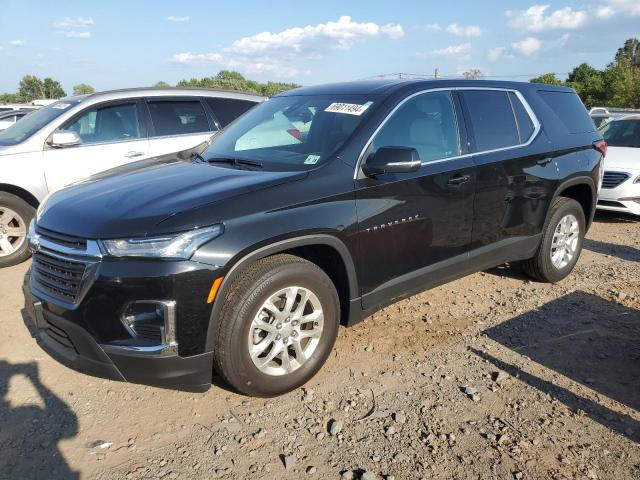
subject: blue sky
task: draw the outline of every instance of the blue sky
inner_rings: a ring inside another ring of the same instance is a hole
[[[479,68],[486,76],[526,80],[541,73],[556,72],[562,75],[583,61],[600,68],[611,61],[617,48],[630,36],[640,36],[640,0],[530,1],[385,1],[325,0],[312,2],[270,1],[210,1],[152,2],[111,0],[107,2],[2,0],[0,22],[0,63],[4,65],[0,91],[14,92],[22,75],[29,74],[57,78],[69,92],[76,83],[89,83],[99,90],[124,87],[150,85],[161,79],[172,84],[181,79],[214,75],[223,68],[237,70],[253,79],[291,81],[308,84],[365,78],[386,73],[432,74],[436,67],[443,76],[455,76],[470,68]]]

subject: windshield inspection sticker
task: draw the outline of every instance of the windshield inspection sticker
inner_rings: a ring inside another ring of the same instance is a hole
[[[304,160],[304,164],[316,164],[319,160],[321,156],[319,155],[308,155],[305,161]]]
[[[341,113],[359,116],[363,114],[369,106],[369,104],[361,105],[357,104],[341,103],[333,103],[325,109],[325,112]]]
[[[59,109],[65,109],[69,107],[71,105],[68,103],[57,103],[53,105],[52,104],[52,108]]]

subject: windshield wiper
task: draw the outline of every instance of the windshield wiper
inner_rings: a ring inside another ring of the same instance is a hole
[[[194,162],[199,162],[204,163],[207,161],[198,153],[193,153],[191,156],[191,160]]]
[[[209,163],[223,163],[231,165],[237,167],[250,166],[248,167],[262,168],[263,164],[260,162],[230,157],[214,157],[207,160],[205,160]]]

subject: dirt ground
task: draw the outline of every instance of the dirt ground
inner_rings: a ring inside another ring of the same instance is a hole
[[[333,356],[317,376],[304,388],[275,399],[256,399],[239,396],[217,383],[205,394],[186,393],[96,379],[72,371],[52,360],[38,347],[23,324],[21,282],[29,263],[0,271],[0,478],[18,479],[96,478],[100,479],[203,478],[297,479],[301,478],[492,479],[640,479],[640,220],[609,214],[598,214],[574,274],[558,285],[530,282],[514,267],[505,266],[464,278],[389,307],[350,329],[341,328]]]

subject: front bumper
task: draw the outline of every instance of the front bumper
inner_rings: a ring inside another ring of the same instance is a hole
[[[114,262],[102,261],[79,303],[75,305],[67,305],[41,291],[28,275],[23,286],[27,326],[42,348],[57,361],[77,371],[102,378],[189,391],[205,391],[210,387],[213,368],[213,353],[205,351],[205,342],[211,308],[206,303],[206,296],[212,280],[216,277],[215,268],[186,262]],[[159,348],[138,343],[124,327],[120,319],[124,308],[131,300],[145,300],[149,299],[168,298],[177,300],[177,348]]]
[[[602,188],[598,198],[597,209],[604,210],[619,212],[628,213],[635,215],[640,215],[640,183],[633,183],[636,178],[640,175],[640,171],[636,171],[631,175],[630,179],[625,181],[615,188]]]

